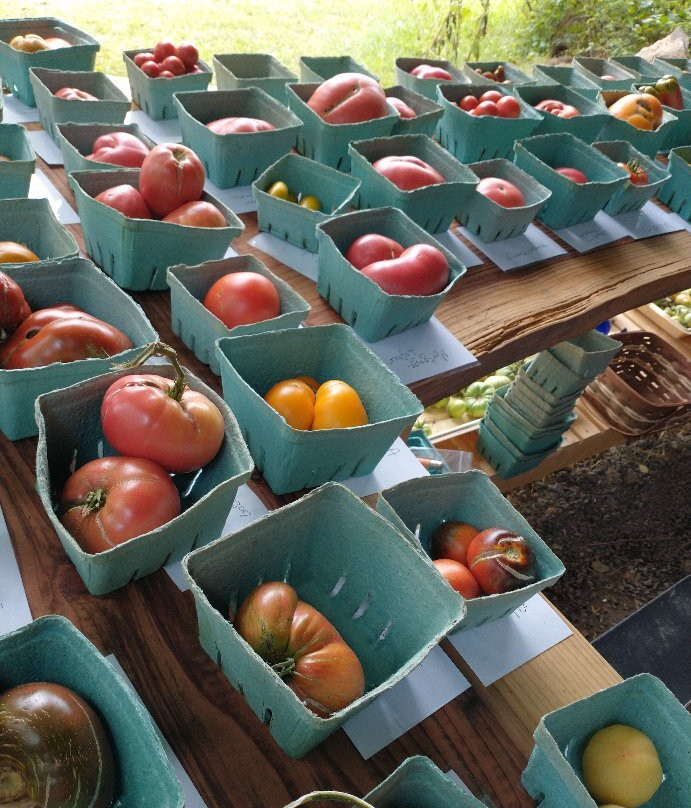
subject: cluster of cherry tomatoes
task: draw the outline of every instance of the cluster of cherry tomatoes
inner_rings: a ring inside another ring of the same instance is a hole
[[[133,60],[135,64],[144,73],[151,78],[172,78],[187,74],[201,73],[205,72],[198,63],[199,55],[197,48],[192,43],[183,43],[177,46],[171,40],[162,40],[157,43],[152,51],[143,51],[134,55]]]

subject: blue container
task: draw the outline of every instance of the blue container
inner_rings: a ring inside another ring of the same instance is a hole
[[[563,85],[542,85],[536,86],[516,86],[515,94],[533,107],[540,102],[547,99],[553,99],[575,107],[579,110],[580,115],[570,118],[562,118],[547,111],[535,110],[540,114],[542,121],[536,130],[535,134],[545,134],[563,132],[567,132],[588,143],[593,142],[608,119],[607,113],[597,104],[581,95],[575,90]]]
[[[379,81],[378,77],[350,56],[339,56],[317,57],[301,56],[299,63],[301,83],[323,82],[339,74],[346,73],[360,73]]]
[[[396,85],[385,89],[386,98],[396,98],[402,101],[415,111],[416,118],[406,118],[400,117],[398,122],[394,126],[391,135],[408,134],[425,134],[430,136],[434,135],[444,110],[439,104],[416,91],[401,85]]]
[[[433,101],[437,101],[437,87],[441,84],[461,84],[470,85],[470,80],[463,70],[458,68],[450,62],[446,60],[400,57],[395,60],[395,74],[397,83],[407,88],[415,91]],[[444,69],[452,76],[452,80],[433,78],[419,78],[411,74],[411,71],[422,64]]]
[[[670,153],[668,168],[671,175],[670,179],[658,190],[658,199],[687,221],[691,221],[691,146],[672,149]]]
[[[26,197],[28,196],[31,178],[35,170],[36,157],[26,130],[22,125],[18,124],[5,123],[0,125],[0,155],[8,157],[9,161],[0,161],[0,199]]]
[[[274,57],[269,54],[251,53],[234,53],[213,55],[213,65],[216,78],[216,84],[219,90],[242,89],[248,87],[258,87],[283,104],[287,104],[286,84],[298,82],[297,76],[288,69]]]
[[[592,82],[596,84],[603,90],[629,90],[632,83],[640,80],[641,76],[637,71],[629,69],[620,64],[605,59],[582,56],[575,56],[572,63],[575,70],[583,74]],[[604,79],[602,75],[608,75],[614,77],[611,79]]]
[[[646,202],[652,198],[671,175],[657,162],[639,152],[626,141],[602,141],[593,144],[593,147],[611,159],[614,163],[636,161],[648,175],[649,182],[644,186],[635,185],[628,181],[616,191],[604,207],[605,212],[611,215],[616,215],[633,211],[640,210]]]

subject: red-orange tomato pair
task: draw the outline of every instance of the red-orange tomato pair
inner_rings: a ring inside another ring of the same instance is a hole
[[[330,380],[320,385],[316,380],[310,377],[302,376],[281,381],[272,387],[264,396],[265,401],[277,411],[292,428],[303,430],[315,430],[341,428],[366,425],[369,421],[367,414],[357,392],[348,384],[339,380]]]

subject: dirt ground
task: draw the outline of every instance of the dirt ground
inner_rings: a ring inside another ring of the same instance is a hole
[[[511,501],[560,558],[566,567],[566,574],[548,593],[550,598],[588,639],[593,639],[691,572],[691,421],[610,450],[508,495]]]

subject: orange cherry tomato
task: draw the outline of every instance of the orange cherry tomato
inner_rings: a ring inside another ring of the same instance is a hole
[[[663,110],[660,100],[653,95],[644,93],[638,94],[631,93],[614,102],[609,108],[609,112],[615,117],[628,123],[641,130],[650,131],[656,130],[662,121]]]
[[[39,261],[41,259],[23,244],[10,241],[0,241],[0,263],[19,263]]]
[[[315,394],[305,382],[298,379],[293,378],[278,382],[264,396],[265,401],[277,411],[293,429],[307,430],[311,428],[314,414]]]
[[[321,385],[316,394],[312,430],[361,426],[369,423],[367,414],[357,392],[348,384],[339,380],[329,380]]]
[[[303,375],[295,377],[298,380],[303,382],[316,394],[320,385],[318,381],[313,377]]]
[[[441,558],[433,562],[438,571],[451,587],[467,600],[475,598],[482,594],[479,584],[472,572],[463,564],[454,560],[445,558]]]

